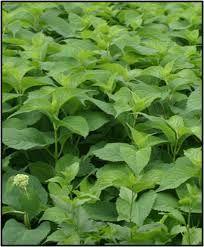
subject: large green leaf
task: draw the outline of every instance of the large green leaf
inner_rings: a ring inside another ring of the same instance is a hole
[[[20,108],[20,109],[13,113],[10,117],[11,117],[25,113],[29,113],[30,114],[33,112],[37,113],[34,111],[40,112],[46,115],[51,119],[52,119],[52,107],[50,102],[48,98],[49,97],[44,96],[43,98],[38,96],[38,89],[37,91],[37,97],[35,97],[31,98],[24,102],[24,103]]]
[[[12,177],[16,175],[16,172],[12,174],[13,176],[9,174],[5,174],[4,178],[3,179],[3,203],[12,207],[17,210],[23,211],[28,213],[29,217],[33,217],[40,213],[43,209],[47,202],[48,196],[47,198],[47,193],[43,187],[42,186],[40,182],[36,177],[29,175],[28,180],[28,184],[26,188],[26,191],[18,186],[14,185],[13,181],[14,177]]]
[[[111,115],[115,116],[113,115],[115,115],[115,111],[112,104],[111,103],[107,103],[103,101],[92,98],[90,98],[89,101],[91,101],[93,103],[103,111],[108,114]]]
[[[178,202],[176,198],[171,194],[166,192],[159,192],[161,193],[157,193],[157,195],[153,208],[155,210],[168,212],[172,210],[173,209],[178,207]]]
[[[78,162],[79,160],[79,158],[78,157],[68,153],[66,154],[59,159],[56,163],[55,167],[55,171],[59,174],[64,171],[65,171],[65,169],[69,167],[69,166],[75,162]]]
[[[119,187],[123,186],[124,187],[130,187],[134,184],[135,180],[135,176],[134,175],[128,167],[124,164],[106,164],[105,166],[98,170],[96,174],[97,180],[93,187],[91,189],[93,192],[100,195],[101,191],[106,188],[112,186]]]
[[[116,206],[118,214],[118,221],[123,220],[128,221],[126,222],[131,222],[132,220],[132,213],[133,205],[137,196],[138,195],[129,189],[125,187],[121,187],[119,197],[116,202]]]
[[[56,207],[52,207],[47,209],[46,209],[43,215],[40,220],[41,221],[47,221],[56,222],[54,223],[60,224],[67,219],[66,213],[60,208]]]
[[[71,99],[75,97],[79,97],[78,98],[82,97],[82,99],[86,99],[86,93],[88,90],[76,88],[75,88],[58,87],[53,91],[52,96],[52,109],[54,113],[58,114],[61,107],[67,102]]]
[[[195,169],[195,168],[191,162],[185,157],[181,157],[176,160],[176,161],[167,172],[164,176],[160,183],[160,186],[157,191],[162,191],[164,190],[176,188],[183,183],[189,179],[189,178],[198,176],[198,169]]]
[[[36,176],[41,182],[45,182],[48,179],[54,175],[54,170],[53,166],[52,166],[49,164],[44,162],[38,161],[39,162],[34,162],[29,164],[29,168],[31,175]]]
[[[133,241],[132,239],[131,243],[137,243],[143,245],[156,245],[156,243],[162,243],[164,244],[169,242],[170,238],[166,225],[159,223],[149,223],[151,224],[146,224],[140,227],[133,232]]]
[[[108,221],[116,221],[117,219],[117,214],[114,203],[109,202],[105,202],[99,201],[94,204],[85,204],[84,207],[86,211],[90,217],[91,218],[95,220]]]
[[[91,131],[93,131],[99,128],[109,121],[108,117],[102,112],[86,111],[88,112],[83,112],[82,111],[81,116],[85,118],[88,124],[90,132]]]
[[[22,86],[23,91],[25,91],[29,88],[33,87],[38,86],[53,85],[53,81],[48,77],[31,77],[25,76],[22,80],[21,84]]]
[[[148,163],[150,158],[151,152],[151,148],[144,148],[136,151],[131,147],[120,146],[120,153],[123,159],[133,171],[134,171],[135,175],[139,175],[144,168]]]
[[[73,27],[67,22],[62,18],[58,17],[55,12],[51,12],[47,11],[42,17],[42,19],[48,26],[50,28],[54,31],[65,37],[68,37],[73,35]]]
[[[151,211],[154,204],[156,198],[156,194],[155,192],[150,190],[151,191],[145,192],[139,197],[139,199],[133,204],[132,213],[132,221],[138,225],[139,226],[143,225],[145,219],[147,218]]]
[[[16,98],[21,97],[21,94],[11,93],[4,93],[3,96],[2,103],[4,103],[8,101]]]
[[[134,150],[134,147],[128,144],[124,143],[109,143],[104,146],[104,147],[93,151],[92,153],[97,157],[103,160],[114,161],[123,161],[124,159],[122,155],[121,154],[121,148],[124,147],[131,148],[129,149]]]
[[[4,227],[3,230],[3,244],[6,245],[37,245],[41,243],[46,237],[50,231],[50,226],[48,222],[44,222],[34,229],[28,229],[22,224],[13,219],[11,219],[6,222]]]
[[[176,134],[175,132],[165,119],[164,119],[160,117],[151,116],[146,114],[141,114],[143,115],[148,119],[150,120],[151,128],[153,128],[158,129],[162,131],[169,141],[170,143],[174,143],[176,139]]]
[[[34,148],[44,147],[54,143],[54,138],[52,137],[50,133],[45,132],[41,132],[38,130],[34,128],[17,129],[13,128],[4,128],[3,131],[3,143],[9,147],[14,149],[21,150],[26,150]]]
[[[184,155],[195,165],[199,167],[202,165],[202,160],[201,147],[199,148],[191,148],[184,151]]]
[[[131,131],[132,138],[135,144],[136,145],[140,148],[150,147],[153,146],[163,143],[167,142],[168,141],[164,139],[153,135],[154,134],[148,134],[144,132],[139,131],[136,129],[129,126],[129,127]]]
[[[202,242],[202,229],[200,228],[193,227],[189,229],[189,232],[185,232],[182,239],[182,244],[185,245],[190,245],[188,244],[195,245],[200,245]]]
[[[188,98],[186,106],[186,111],[190,112],[194,112],[195,111],[200,112],[201,110],[201,93],[199,88],[197,89],[191,93],[189,97]]]
[[[87,136],[89,131],[89,127],[87,122],[85,118],[81,116],[68,116],[58,122],[58,126],[62,126],[69,129],[72,132],[80,135],[84,137],[86,137]]]

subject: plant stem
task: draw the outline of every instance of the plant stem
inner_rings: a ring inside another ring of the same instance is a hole
[[[81,136],[78,136],[76,139],[75,148],[78,146]]]
[[[171,145],[167,144],[167,151],[170,157],[170,146]]]
[[[133,208],[134,196],[134,192],[132,191],[131,203],[130,208],[130,212],[129,221],[132,222],[132,212]]]
[[[131,203],[130,207],[130,211],[129,220],[131,224],[132,222],[132,214],[134,199],[135,193],[132,191]],[[131,236],[130,237],[132,241],[133,238],[133,233],[131,229]]]
[[[55,161],[56,162],[58,158],[58,139],[57,132],[57,128],[55,124],[56,123],[53,123],[54,133],[55,147],[55,151],[54,155]]]
[[[191,211],[191,207],[189,206],[188,218],[186,227],[188,236],[188,244],[191,245],[190,229],[190,223]]]
[[[48,148],[45,148],[45,149],[49,154],[51,157],[55,158]]]
[[[60,157],[63,151],[64,146],[66,142],[66,141],[62,143],[64,144],[61,144],[61,147],[59,152],[58,157]]]
[[[177,148],[178,140],[177,138],[176,141],[173,151],[173,162],[175,162],[177,152]]]
[[[138,113],[137,113],[133,115],[134,117],[134,119],[133,128],[135,128],[136,122],[138,115]]]
[[[28,229],[31,229],[29,217],[27,212],[25,212],[24,215],[24,223]]]
[[[84,177],[75,188],[75,190],[79,188],[80,184],[92,174],[98,170],[96,168],[93,170]]]

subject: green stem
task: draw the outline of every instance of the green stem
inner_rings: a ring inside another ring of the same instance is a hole
[[[191,245],[190,229],[190,223],[191,211],[191,207],[189,206],[188,218],[186,227],[188,236],[188,244]]]
[[[75,190],[79,188],[80,184],[92,174],[96,171],[98,170],[96,168],[93,170],[83,178],[75,188]]]
[[[133,128],[135,128],[136,122],[138,115],[138,113],[137,113],[133,115],[134,117]]]
[[[131,224],[132,222],[132,212],[133,208],[134,198],[135,193],[132,191],[131,203],[130,207],[130,211],[129,220]],[[130,237],[132,241],[133,238],[133,233],[131,229],[131,236]]]
[[[75,149],[78,145],[81,138],[79,135],[76,140],[75,147]]]
[[[62,144],[59,152],[58,157],[60,157],[63,151],[64,146],[66,142],[67,141],[63,142],[63,144]]]
[[[164,223],[168,217],[168,215],[163,215],[163,216],[160,221],[161,224],[165,224]]]
[[[176,139],[176,141],[173,151],[173,162],[175,162],[177,151],[178,139]]]
[[[130,211],[129,220],[131,224],[132,221],[132,214],[134,199],[134,192],[132,191],[131,203],[130,207]]]
[[[55,151],[54,155],[55,161],[56,162],[58,158],[58,139],[57,132],[57,128],[55,124],[56,123],[53,123],[54,133],[55,147]]]
[[[32,229],[31,228],[29,217],[27,212],[25,212],[24,215],[24,223],[28,229]]]
[[[48,148],[45,148],[45,149],[49,154],[51,157],[55,158],[53,154],[52,154]]]
[[[23,101],[22,100],[22,90],[20,88],[18,91],[17,89],[17,94],[21,94],[20,95],[18,98],[18,102],[19,106],[22,106]]]
[[[27,160],[28,162],[29,160],[29,156],[27,152],[25,151],[23,152]]]
[[[2,156],[4,157],[6,153],[7,147],[5,146],[4,145],[3,150],[2,154],[3,152]]]
[[[3,215],[11,213],[20,214],[24,214],[24,212],[15,210],[11,211],[5,212],[2,212],[2,216]]]
[[[167,151],[170,156],[170,146],[171,145],[167,144]]]

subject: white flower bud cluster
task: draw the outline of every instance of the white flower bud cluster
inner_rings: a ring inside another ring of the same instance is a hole
[[[21,188],[22,189],[26,189],[27,186],[29,182],[29,176],[24,174],[18,174],[14,177],[13,182],[13,184]]]

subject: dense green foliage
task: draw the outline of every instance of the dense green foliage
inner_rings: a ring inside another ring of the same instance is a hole
[[[201,122],[201,3],[75,3],[13,3],[3,3],[3,110],[2,114],[3,138],[3,243],[8,245],[25,244],[67,245],[72,244],[151,244],[173,245],[178,244],[201,244]]]

